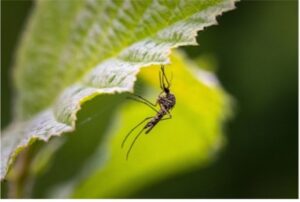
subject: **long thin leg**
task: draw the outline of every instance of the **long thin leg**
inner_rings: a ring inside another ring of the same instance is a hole
[[[121,147],[122,149],[126,141],[129,136],[136,128],[142,124],[147,120],[152,118],[154,117],[148,117],[146,118],[142,121],[129,131],[129,132],[125,137],[121,145]]]
[[[163,74],[163,78],[166,80],[167,84],[167,88],[171,87],[170,86],[170,84],[168,80],[164,70],[164,66],[162,64],[161,69]]]
[[[168,112],[169,117],[161,119],[161,122],[163,120],[167,120],[172,118],[172,115]]]
[[[160,112],[156,109],[151,105],[147,102],[145,102],[141,100],[139,100],[135,98],[131,97],[127,97],[127,99],[129,99],[142,103],[146,105],[152,109],[157,113]]]
[[[128,160],[129,155],[135,143],[139,137],[146,128],[144,127],[138,134],[134,139],[132,143],[133,144],[131,144],[126,156],[126,160]],[[172,117],[172,116],[169,112],[169,117],[161,119],[161,121],[164,120],[171,119]],[[146,131],[146,133],[150,132],[151,131]],[[148,119],[146,118],[142,123],[146,120]],[[153,117],[149,117],[147,118],[151,118]],[[135,129],[137,127],[136,125]],[[139,126],[141,123],[138,125]]]
[[[128,160],[129,155],[133,147],[133,146],[138,138],[142,133],[145,129],[146,128],[143,128],[134,139],[128,150],[128,151],[126,155],[126,160]]]
[[[172,119],[172,117],[169,117],[161,119],[161,121],[165,120]]]
[[[168,83],[169,83],[167,77],[165,73],[165,70],[163,65],[161,65],[161,69],[163,74],[163,76],[167,82]]]
[[[163,91],[164,89],[162,78],[161,72],[159,70],[159,77],[160,87]]]
[[[168,116],[169,115],[168,119],[171,119],[172,117],[171,113],[169,112],[171,111],[167,111]]]
[[[157,106],[157,103],[153,104],[155,103],[153,103],[141,96],[140,95],[132,94],[132,95],[137,97],[141,99],[154,107]]]

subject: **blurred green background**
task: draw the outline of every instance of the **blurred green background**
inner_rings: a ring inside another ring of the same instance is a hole
[[[298,74],[298,5],[297,1],[242,1],[237,3],[237,9],[226,13],[218,19],[219,25],[211,27],[199,33],[198,38],[199,46],[183,48],[191,58],[204,57],[214,57],[217,63],[217,73],[225,89],[234,97],[236,102],[234,119],[229,122],[226,128],[227,144],[215,161],[207,167],[191,171],[149,186],[132,196],[136,198],[298,198]],[[3,0],[1,4],[1,63],[2,67],[1,82],[1,128],[5,128],[12,118],[12,104],[11,65],[20,35],[24,29],[26,19],[32,7],[32,1],[11,1]]]

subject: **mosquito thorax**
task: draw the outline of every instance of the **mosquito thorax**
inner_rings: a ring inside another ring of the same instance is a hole
[[[161,97],[159,97],[158,101],[162,106],[163,104],[164,108],[168,110],[174,107],[176,100],[175,96],[171,93],[170,92],[166,93],[165,91],[165,95]]]
[[[171,108],[175,105],[176,101],[176,99],[174,95],[175,94],[169,93],[167,95],[167,99],[168,99],[170,104],[170,108]]]

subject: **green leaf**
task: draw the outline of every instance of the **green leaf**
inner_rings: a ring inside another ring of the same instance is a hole
[[[127,162],[126,159],[126,153],[130,144],[141,128],[140,128],[132,134],[124,149],[120,149],[120,145],[125,136],[133,127],[147,116],[151,116],[156,113],[150,110],[147,110],[147,106],[129,101],[124,105],[120,111],[120,119],[117,120],[113,130],[108,131],[107,137],[112,137],[108,140],[109,148],[108,146],[109,157],[103,165],[99,166],[88,177],[81,181],[73,193],[73,197],[78,198],[114,198],[119,197],[123,198],[129,196],[146,185],[162,179],[166,178],[183,171],[205,165],[211,160],[223,145],[224,141],[222,134],[222,128],[225,118],[228,118],[229,103],[229,98],[220,87],[217,80],[213,74],[198,68],[192,63],[179,54],[175,54],[171,59],[171,66],[167,68],[168,75],[173,74],[171,90],[176,96],[176,103],[175,107],[172,111],[172,119],[160,122],[149,134],[140,136],[131,153]],[[140,73],[140,78],[146,82],[147,88],[142,91],[147,92],[145,96],[154,102],[157,96],[160,91],[159,87],[158,76],[159,68],[143,69]],[[92,162],[99,161],[99,155],[91,159]]]
[[[15,115],[14,122],[3,132],[1,151],[1,179],[3,179],[17,154],[24,148],[36,140],[48,141],[52,137],[75,130],[76,115],[83,103],[100,94],[114,94],[118,92],[132,92],[139,68],[153,64],[169,63],[168,56],[170,49],[182,45],[191,45],[196,44],[195,37],[197,31],[216,23],[215,17],[225,11],[232,9],[234,5],[233,0],[143,1],[132,1],[128,0],[120,1],[85,1],[81,0],[71,1],[46,0],[37,2],[22,40],[16,60],[16,65],[14,74],[16,86]]]
[[[125,160],[128,147],[142,126],[133,133],[122,150],[121,144],[126,134],[137,124],[146,117],[155,115],[154,111],[143,104],[134,102],[130,100],[124,103],[124,96],[119,99],[114,96],[98,96],[91,102],[86,102],[78,115],[77,131],[69,136],[64,145],[56,152],[52,161],[48,162],[49,166],[46,172],[36,179],[34,198],[68,198],[72,196],[78,198],[112,198],[127,197],[145,186],[184,171],[205,165],[214,159],[216,153],[224,143],[222,132],[222,127],[230,109],[228,97],[219,85],[218,81],[212,73],[199,69],[181,54],[172,54],[171,65],[166,67],[168,76],[173,75],[171,90],[176,96],[177,100],[175,107],[172,111],[173,119],[166,121],[162,121],[147,135],[142,135],[138,140],[133,149],[128,161]],[[159,67],[154,66],[142,70],[139,75],[138,82],[135,86],[135,92],[154,102],[160,92],[158,78]],[[49,145],[57,143],[51,140]],[[103,105],[107,110],[103,111]]]

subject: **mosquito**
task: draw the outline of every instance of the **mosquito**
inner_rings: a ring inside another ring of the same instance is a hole
[[[160,87],[162,91],[158,96],[158,97],[155,104],[154,104],[141,96],[133,94],[131,94],[135,97],[128,97],[128,98],[146,105],[156,112],[155,116],[148,117],[146,118],[129,131],[129,132],[125,137],[122,143],[121,147],[123,148],[126,141],[132,132],[145,122],[149,120],[139,132],[134,139],[130,146],[126,155],[126,160],[128,160],[129,155],[135,143],[144,130],[146,135],[147,134],[157,125],[157,123],[163,120],[171,119],[172,117],[170,110],[175,106],[176,100],[175,96],[170,91],[171,84],[167,78],[164,67],[162,64],[159,74],[159,77]],[[157,105],[161,108],[160,109],[156,109]],[[164,116],[169,116],[167,117]]]

